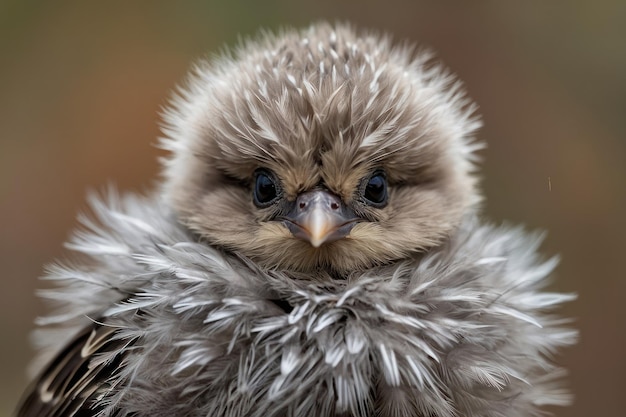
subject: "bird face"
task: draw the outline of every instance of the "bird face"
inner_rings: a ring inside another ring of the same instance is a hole
[[[166,161],[164,195],[183,223],[209,243],[243,254],[266,268],[299,271],[325,270],[348,277],[349,273],[413,255],[440,243],[458,224],[462,216],[479,200],[472,171],[472,134],[479,124],[458,86],[423,56],[414,56],[406,49],[392,47],[389,41],[373,36],[358,37],[349,27],[315,26],[306,33],[289,32],[244,46],[235,56],[199,66],[166,115],[164,147],[172,152]]]

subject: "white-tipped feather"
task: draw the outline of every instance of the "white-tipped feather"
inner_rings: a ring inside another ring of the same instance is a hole
[[[560,375],[546,354],[576,341],[576,332],[552,317],[552,311],[573,296],[543,292],[555,262],[542,262],[532,249],[538,245],[538,238],[519,230],[482,225],[470,215],[448,243],[426,254],[343,280],[310,281],[306,274],[266,273],[251,266],[249,262],[191,240],[189,234],[175,222],[159,200],[115,197],[116,206],[96,205],[99,226],[80,233],[80,244],[70,246],[87,257],[88,262],[71,268],[51,268],[47,279],[60,281],[53,298],[63,299],[64,310],[73,312],[61,325],[69,335],[83,325],[85,316],[98,317],[136,343],[120,347],[113,355],[126,351],[124,365],[111,382],[118,388],[109,393],[111,405],[103,415],[116,410],[119,416],[152,402],[151,416],[169,416],[172,398],[176,398],[178,415],[205,416],[218,409],[225,416],[293,415],[288,410],[306,410],[311,415],[331,415],[347,411],[356,416],[418,414],[426,409],[439,415],[527,416],[543,404],[563,404],[565,398],[548,375]],[[91,244],[129,247],[129,252],[115,252],[104,258],[88,249]],[[277,299],[287,300],[292,311],[284,311],[273,302]],[[38,339],[55,351],[59,339]],[[149,219],[153,226],[148,233],[142,223]],[[96,283],[90,276],[93,271],[103,278]],[[144,391],[148,386],[159,386],[155,391]],[[232,390],[233,384],[246,389]]]

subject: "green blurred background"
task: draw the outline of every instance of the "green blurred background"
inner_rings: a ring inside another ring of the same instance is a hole
[[[85,190],[115,183],[125,190],[145,190],[152,185],[158,170],[157,158],[158,114],[175,84],[181,80],[193,60],[236,43],[239,35],[253,35],[260,27],[301,26],[320,19],[351,21],[359,26],[391,31],[397,39],[411,39],[436,50],[440,58],[465,81],[469,94],[478,102],[486,124],[479,136],[488,143],[483,169],[487,216],[496,221],[507,220],[550,231],[543,251],[563,254],[555,288],[580,293],[579,300],[566,308],[566,314],[576,317],[583,336],[580,343],[558,359],[571,370],[570,384],[577,398],[573,408],[553,410],[560,416],[622,416],[626,382],[626,276],[624,265],[626,238],[626,4],[624,0],[588,1],[383,1],[209,1],[130,1],[126,2],[0,1],[0,265],[2,269],[0,300],[0,416],[9,415],[26,383],[24,370],[31,356],[28,337],[35,316],[45,311],[32,294],[44,264],[63,254],[62,244],[75,224],[75,213],[84,206]]]

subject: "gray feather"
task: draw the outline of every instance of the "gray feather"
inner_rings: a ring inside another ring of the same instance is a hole
[[[536,414],[539,406],[568,404],[570,398],[555,381],[563,374],[552,362],[552,353],[575,342],[577,336],[553,310],[574,296],[543,291],[557,260],[543,260],[535,253],[541,238],[518,229],[485,225],[469,216],[445,245],[428,253],[338,280],[325,276],[260,270],[248,260],[193,241],[189,234],[156,199],[109,194],[106,202],[91,198],[98,222],[83,219],[86,229],[77,233],[67,246],[85,256],[84,261],[73,266],[53,266],[46,278],[57,282],[59,288],[45,294],[53,300],[63,300],[50,321],[72,334],[95,317],[115,329],[115,339],[137,341],[118,344],[108,357],[125,356],[122,368],[112,378],[93,382],[109,386],[102,415],[213,416],[353,415],[524,416]],[[58,349],[58,339],[47,339],[41,334],[39,342],[53,350]],[[92,357],[96,367],[106,362],[107,355]],[[287,301],[289,308],[276,304],[275,300]]]

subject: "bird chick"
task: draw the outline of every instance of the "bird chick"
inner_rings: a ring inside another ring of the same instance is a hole
[[[18,416],[491,416],[532,416],[544,405],[566,405],[570,398],[557,381],[563,372],[550,361],[554,350],[574,343],[577,335],[552,310],[574,296],[543,291],[556,260],[542,261],[536,252],[540,239],[516,229],[485,225],[476,218],[480,194],[476,188],[474,131],[481,125],[459,83],[429,57],[374,34],[360,34],[347,25],[316,24],[301,32],[289,30],[248,42],[233,54],[198,64],[165,115],[163,147],[171,152],[164,161],[163,180],[155,195],[91,197],[95,220],[82,216],[84,227],[67,246],[85,257],[78,263],[52,266],[45,277],[58,285],[41,293],[57,305],[55,313],[38,320],[42,327],[36,337],[45,365],[18,409]]]

